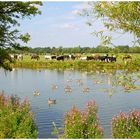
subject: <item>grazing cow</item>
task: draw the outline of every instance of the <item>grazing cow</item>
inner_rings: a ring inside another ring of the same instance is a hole
[[[75,59],[80,59],[81,55],[82,54],[76,54],[75,57]]]
[[[55,59],[60,60],[64,61],[64,56],[62,55],[63,56],[59,56]]]
[[[97,54],[93,56],[93,60],[97,60],[96,61],[100,60],[100,58],[101,56]]]
[[[52,59],[51,56],[47,55],[44,56],[46,60],[51,60]]]
[[[34,59],[39,60],[40,59],[39,55],[35,54],[34,53],[31,57],[31,59]]]
[[[126,55],[121,59],[124,61],[128,60],[132,60],[132,59],[131,55]]]
[[[14,59],[14,55],[10,54],[11,59]]]
[[[87,56],[87,60],[94,60],[94,57],[92,56]]]
[[[57,58],[56,55],[52,55],[51,58],[52,59],[56,59]]]
[[[108,62],[109,62],[108,56],[100,56],[99,60],[101,61]]]
[[[18,59],[18,54],[10,54],[11,59]]]
[[[116,62],[116,57],[114,56],[110,57],[108,57],[108,59],[109,61],[107,62]]]
[[[73,55],[69,55],[69,57],[71,60],[75,60],[76,57]]]
[[[83,56],[85,57],[80,57],[80,60],[87,60],[87,56]]]
[[[70,59],[69,55],[63,55],[64,59],[66,59],[66,60]]]
[[[18,60],[23,60],[23,55],[21,54],[20,53],[17,57]]]

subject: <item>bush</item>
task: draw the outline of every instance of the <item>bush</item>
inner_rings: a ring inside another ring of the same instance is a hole
[[[33,120],[33,115],[30,111],[30,106],[28,101],[26,100],[25,100],[22,102],[20,102],[20,99],[16,96],[4,96],[4,94],[0,94],[0,138],[36,138],[37,136],[37,132],[35,124]]]
[[[85,110],[84,111],[80,111],[78,108],[74,107],[68,112],[65,114],[64,129],[64,134],[60,137],[63,138],[102,138],[103,136],[103,130],[100,126],[99,123],[99,119],[98,119],[96,114],[97,114],[98,109],[96,104],[95,101],[89,101],[87,105]]]
[[[133,110],[131,111],[127,114],[126,114],[122,112],[120,113],[112,119],[112,136],[115,138],[140,138],[140,112],[136,110]]]

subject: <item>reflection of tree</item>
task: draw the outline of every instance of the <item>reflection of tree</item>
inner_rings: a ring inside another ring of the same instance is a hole
[[[125,92],[129,92],[133,90],[137,90],[140,89],[140,73],[127,73],[122,71],[118,73],[119,72],[117,72],[113,74],[106,73],[105,75],[105,72],[103,77],[102,73],[97,73],[99,74],[94,75],[93,80],[96,81],[102,81],[103,84],[105,84],[109,86],[108,88],[104,88],[103,91],[108,93],[110,97],[111,96],[115,93],[116,93],[116,88],[119,86],[123,88]],[[99,83],[97,84],[101,84],[101,82]]]
[[[139,78],[140,80],[139,74],[135,74],[131,73],[133,74],[127,73],[120,73],[113,78],[114,79],[113,84],[113,85],[118,86],[122,86],[123,87],[125,91],[129,91],[133,90],[140,89],[140,85],[138,85]]]

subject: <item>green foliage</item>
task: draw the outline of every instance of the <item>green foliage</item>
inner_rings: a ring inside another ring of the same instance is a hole
[[[7,2],[1,1],[0,4],[0,45],[1,49],[3,49],[7,47],[20,47],[20,44],[16,42],[19,40],[20,40],[26,43],[27,43],[30,38],[29,34],[27,33],[24,35],[23,35],[18,31],[17,26],[19,26],[19,19],[23,19],[28,17],[29,18],[36,15],[41,13],[38,8],[37,6],[42,5],[42,2],[20,2],[22,1],[15,2],[11,2],[13,1]],[[9,70],[8,64],[6,67],[2,65],[0,65],[0,67],[2,67],[6,69],[8,68]],[[2,58],[1,60],[5,59],[6,58]],[[2,63],[4,63],[3,61]]]
[[[10,63],[12,62],[12,60],[8,53],[5,49],[1,49],[0,47],[0,66],[1,66],[6,69],[8,70],[12,70],[11,65],[10,67]]]
[[[86,9],[84,9],[82,15],[87,16],[89,20],[88,23],[91,27],[94,24],[95,20],[99,20],[98,19],[102,21],[107,30],[108,31],[112,32],[113,31],[124,31],[121,33],[129,32],[133,34],[136,39],[137,42],[140,43],[140,15],[139,17],[140,13],[139,6],[140,8],[140,2],[135,1],[131,2],[133,1],[118,2],[112,1],[108,2],[102,1],[104,2],[89,2],[89,7]],[[96,32],[96,36],[100,38],[103,44],[110,44],[111,42],[111,36],[107,35],[105,35],[106,30],[100,31],[93,31]],[[98,36],[98,32],[99,34],[101,36]]]
[[[115,76],[114,75],[113,81],[113,85],[118,86],[118,85],[124,88],[125,91],[129,91],[137,89],[140,89],[140,86],[135,83],[138,82],[140,78],[139,79],[139,75],[134,76],[133,74],[130,74],[126,72],[124,73],[120,73]]]
[[[95,138],[102,138],[103,136],[103,131],[100,125],[99,126],[99,121],[97,115],[96,115],[98,110],[97,106],[95,102],[96,101],[89,101],[87,105],[85,110],[84,111],[80,111],[78,108],[74,107],[68,112],[65,114],[64,127],[64,134],[59,137],[64,138]]]
[[[30,106],[28,101],[26,100],[25,100],[22,102],[20,102],[19,98],[16,96],[7,96],[7,98],[4,94],[0,94],[0,138],[37,138],[37,132],[35,124],[33,120],[33,115],[30,111]]]
[[[16,50],[12,50],[11,53],[23,53],[24,49],[25,48],[26,52],[30,53],[43,54],[61,55],[66,54],[88,54],[90,55],[92,53],[110,53],[114,54],[119,53],[140,53],[140,48],[139,46],[131,47],[127,46],[129,45],[121,45],[113,47],[109,47],[104,45],[98,45],[100,46],[92,47],[75,47],[71,48],[73,47],[68,48],[64,47],[61,46],[57,48],[58,47],[48,47],[40,48],[42,47],[32,48],[27,48],[26,50],[26,47],[21,47],[16,48]]]
[[[20,38],[23,42],[27,43],[30,39],[30,35],[27,33],[25,34],[20,36]]]
[[[140,138],[140,112],[136,110],[133,110],[131,111],[127,114],[126,114],[122,112],[120,113],[112,119],[112,134],[113,138]]]

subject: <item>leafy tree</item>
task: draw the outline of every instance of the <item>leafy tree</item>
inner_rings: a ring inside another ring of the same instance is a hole
[[[93,20],[99,19],[102,20],[103,23],[106,28],[110,31],[114,31],[121,30],[124,32],[128,32],[132,33],[137,40],[138,43],[140,43],[140,2],[133,1],[125,2],[117,2],[112,1],[108,2],[90,2],[89,4],[89,8],[83,10],[83,11],[82,15],[87,16],[89,20],[88,25],[92,26],[93,22]],[[111,41],[111,37],[109,36],[105,36],[103,35],[103,31],[100,31],[95,35],[101,37],[102,40],[106,43],[106,42],[108,43]],[[108,40],[109,42],[107,42]]]
[[[30,37],[31,36],[27,33],[24,35],[23,35],[18,31],[17,27],[20,26],[19,21],[19,19],[24,19],[28,17],[29,18],[38,14],[41,14],[40,10],[38,8],[39,4],[41,7],[42,3],[43,2],[0,2],[0,45],[1,49],[0,51],[6,51],[5,47],[12,47],[19,48],[21,44],[17,43],[17,40],[20,40],[26,43],[29,41]],[[1,58],[1,62],[0,66],[4,67],[5,68],[3,59],[4,61],[5,59],[8,61],[9,61],[8,57],[2,58],[6,55],[2,55],[0,58]]]

